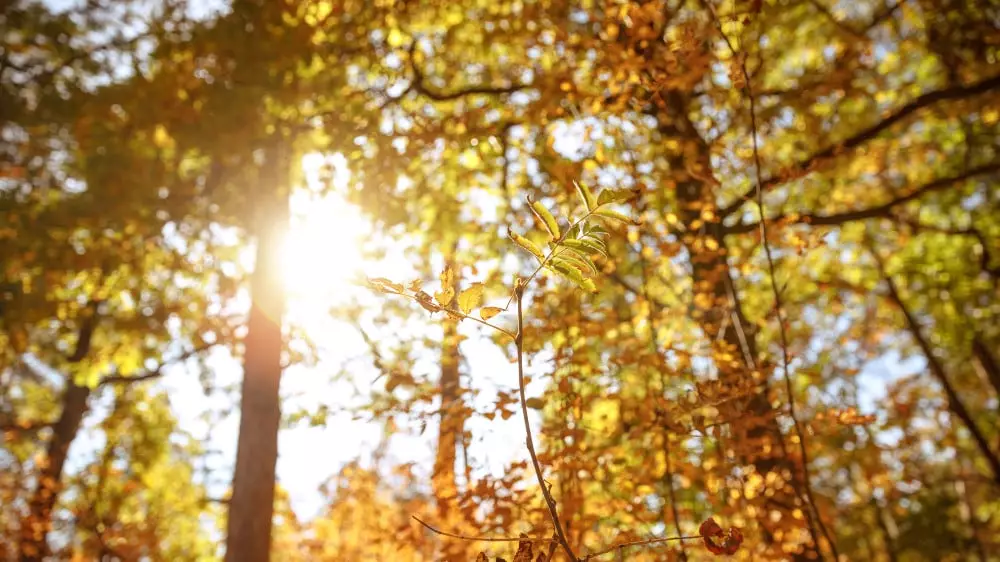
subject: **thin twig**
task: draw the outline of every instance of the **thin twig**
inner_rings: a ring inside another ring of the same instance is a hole
[[[522,302],[523,298],[524,285],[519,279],[515,284],[514,294],[517,307],[517,334],[515,339],[518,367],[518,382],[521,410],[526,432],[526,444],[533,467],[551,518],[558,541],[571,560],[575,562],[578,560],[569,543],[562,528],[556,504],[545,482],[543,472],[534,447],[526,399],[525,382],[523,360],[523,335],[524,335]]]
[[[809,468],[809,459],[805,433],[796,413],[797,408],[789,370],[789,354],[788,337],[783,314],[782,296],[777,284],[774,261],[769,241],[767,237],[765,209],[763,199],[763,183],[756,116],[756,105],[750,77],[745,64],[715,17],[720,34],[733,56],[737,58],[744,81],[744,88],[749,102],[752,148],[756,188],[756,201],[760,218],[760,233],[769,271],[771,289],[775,302],[775,310],[778,322],[781,348],[784,385],[788,396],[789,415],[792,420],[798,441],[800,455],[802,460],[803,490],[810,508],[808,520],[813,540],[819,549],[815,526],[819,526],[835,560],[839,560],[839,552],[828,530],[820,517],[812,489]],[[709,0],[703,0],[714,17],[715,13]]]
[[[483,542],[518,542],[522,541],[539,542],[547,543],[556,541],[556,538],[541,538],[521,537],[519,538],[472,536],[453,533],[441,530],[434,527],[417,517],[411,514],[411,518],[415,520],[423,526],[433,532],[440,535],[461,540]]]
[[[581,559],[581,562],[586,562],[609,553],[611,553],[626,548],[636,546],[643,546],[667,542],[688,540],[703,539],[701,535],[694,535],[690,536],[682,536],[650,539],[630,541],[618,544],[608,548],[588,555]]]

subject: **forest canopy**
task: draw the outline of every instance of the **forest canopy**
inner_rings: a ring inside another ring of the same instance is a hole
[[[1000,561],[1000,4],[995,0],[9,0],[0,16],[0,557],[17,562],[114,560],[575,562],[593,560]]]

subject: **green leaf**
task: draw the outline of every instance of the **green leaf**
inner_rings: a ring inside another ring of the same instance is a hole
[[[511,232],[510,236],[514,242],[524,249],[536,256],[540,260],[544,260],[544,254],[540,248],[531,241],[517,233]]]
[[[620,212],[605,208],[600,208],[593,212],[596,215],[603,218],[622,222],[626,224],[637,224],[637,222]]]
[[[582,202],[588,211],[593,211],[597,205],[593,194],[585,184],[574,181],[573,183]]]
[[[604,189],[598,194],[597,204],[599,207],[604,205],[616,203],[622,203],[633,199],[638,196],[638,191],[626,190]]]
[[[561,234],[558,224],[555,218],[547,208],[538,201],[532,201],[529,196],[528,200],[532,210],[536,217],[549,234],[556,239],[560,238]]]
[[[570,248],[579,252],[584,252],[592,254],[599,254],[606,257],[606,250],[602,241],[589,238],[584,239],[569,239],[563,240],[562,244],[569,248]]]
[[[458,305],[461,311],[465,314],[469,314],[478,305],[482,298],[484,287],[482,283],[474,283],[473,285],[461,292],[458,296]]]
[[[596,274],[597,272],[596,266],[592,263],[588,257],[579,254],[571,250],[565,248],[551,259],[554,260],[567,262],[582,271],[588,271],[592,274]]]
[[[596,287],[591,279],[586,278],[580,270],[575,267],[564,262],[556,262],[548,264],[552,269],[565,277],[587,291],[592,293],[597,291]]]

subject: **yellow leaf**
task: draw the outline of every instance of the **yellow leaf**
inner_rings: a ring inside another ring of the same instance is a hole
[[[458,296],[458,304],[461,311],[465,314],[469,314],[479,303],[482,297],[484,287],[482,283],[475,283],[467,289],[461,292]]]
[[[440,291],[435,292],[435,299],[443,306],[449,306],[455,295],[454,285],[455,287],[454,276],[454,272],[450,266],[445,268],[440,275],[441,287]]]
[[[480,315],[483,320],[487,321],[501,313],[504,309],[497,307],[488,306],[484,307],[480,310]]]
[[[540,260],[544,260],[544,255],[540,248],[528,239],[511,231],[510,235],[513,241],[520,246],[534,255]]]
[[[533,212],[547,232],[554,238],[558,239],[561,235],[560,229],[555,218],[547,208],[538,201],[532,201],[529,196],[528,200]]]

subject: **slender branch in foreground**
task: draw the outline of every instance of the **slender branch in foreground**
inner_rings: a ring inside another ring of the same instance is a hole
[[[750,77],[744,60],[739,59],[739,55],[716,17],[719,32],[730,51],[733,57],[737,58],[744,81],[744,89],[748,98],[751,128],[752,151],[754,162],[756,201],[760,218],[759,226],[762,243],[768,265],[771,289],[775,302],[775,310],[778,322],[782,356],[783,378],[788,399],[789,413],[798,440],[799,450],[802,462],[803,490],[809,507],[808,518],[811,535],[819,552],[820,547],[816,530],[818,524],[835,560],[839,560],[839,552],[828,530],[822,521],[812,490],[806,436],[796,412],[797,408],[789,370],[789,352],[788,337],[784,319],[781,292],[778,287],[772,250],[767,235],[765,209],[763,199],[763,183],[758,142],[758,129],[756,117],[756,105]],[[703,0],[709,9],[715,15],[714,9],[708,0]]]
[[[645,546],[674,541],[697,540],[701,540],[705,537],[698,535],[691,535],[689,536],[683,536],[660,538],[630,541],[618,544],[600,551],[589,554],[582,558],[580,562],[585,562],[599,557],[625,548],[639,546]]]
[[[432,312],[443,311],[450,315],[458,316],[463,319],[467,319],[472,320],[495,330],[516,341],[517,335],[505,329],[471,315],[465,314],[457,310],[446,309],[435,304],[423,302],[415,296],[406,293],[393,290],[387,287],[382,287],[380,290],[385,293],[404,297],[416,302],[425,308],[430,305],[437,308]]]
[[[522,537],[518,538],[502,537],[494,537],[474,536],[458,534],[445,531],[436,528],[415,516],[411,514],[411,518],[415,520],[424,527],[436,534],[447,537],[452,538],[469,541],[486,542],[516,542],[525,541],[546,543],[558,541],[556,538],[534,537]]]
[[[538,482],[552,521],[557,539],[571,561],[578,561],[563,531],[556,504],[545,482],[543,472],[534,447],[525,393],[525,382],[523,360],[523,338],[524,332],[522,302],[525,285],[518,279],[515,283],[514,295],[517,307],[517,334],[515,340],[518,368],[518,382],[521,410],[526,433],[526,444]]]

